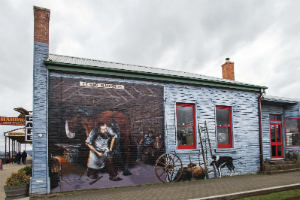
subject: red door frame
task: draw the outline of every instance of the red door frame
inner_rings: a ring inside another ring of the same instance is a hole
[[[283,146],[282,129],[282,124],[278,122],[270,122],[270,145],[271,149],[270,147],[271,153],[271,159],[283,159]],[[274,131],[275,129],[275,142],[272,142],[271,127],[271,126],[275,126]],[[280,129],[280,142],[277,142],[277,132],[276,125],[279,125],[280,126],[279,131]],[[276,156],[273,156],[272,153],[272,146],[276,146]],[[281,156],[278,156],[278,146],[281,146]]]
[[[195,104],[183,103],[176,103],[176,130],[178,126],[183,126],[183,127],[187,125],[178,125],[177,122],[177,107],[192,107],[193,111],[193,127],[192,125],[193,129],[193,144],[191,145],[179,145],[178,143],[177,148],[180,149],[196,149],[196,128],[195,111]],[[176,139],[177,141],[177,138]]]

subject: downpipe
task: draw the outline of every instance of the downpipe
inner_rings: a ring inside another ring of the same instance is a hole
[[[262,135],[262,118],[261,107],[261,103],[263,99],[263,97],[264,91],[261,91],[259,96],[258,99],[258,109],[259,125],[259,152],[260,156],[259,154],[260,162],[260,172],[263,172],[264,170],[263,153]]]

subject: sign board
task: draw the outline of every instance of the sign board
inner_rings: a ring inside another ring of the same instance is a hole
[[[25,136],[25,133],[23,132],[9,132],[9,134],[8,132],[6,136]]]
[[[26,115],[25,118],[26,122],[25,120],[25,134],[26,132],[25,137],[25,141],[32,141],[32,130],[33,124],[32,119],[32,115]]]
[[[24,118],[12,117],[8,117],[0,116],[0,125],[4,125],[19,126],[24,126],[25,124],[25,120]]]

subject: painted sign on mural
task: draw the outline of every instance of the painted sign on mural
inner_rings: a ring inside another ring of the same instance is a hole
[[[159,181],[155,175],[153,166],[155,161],[164,151],[164,123],[163,100],[163,87],[154,85],[135,84],[131,83],[92,79],[56,74],[51,74],[49,80],[49,166],[51,182],[51,192],[58,192],[75,190],[101,188],[125,186],[158,183]]]

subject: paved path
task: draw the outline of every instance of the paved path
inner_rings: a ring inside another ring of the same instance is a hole
[[[300,183],[300,172],[293,172],[270,175],[248,175],[229,177],[225,177],[221,179],[215,179],[195,181],[191,181],[167,184],[147,185],[132,187],[128,187],[105,189],[72,192],[48,195],[42,199],[44,199],[77,200],[75,199],[94,200],[134,200],[173,200],[190,199],[232,193],[265,188],[270,187]],[[32,199],[41,199],[41,197]]]
[[[5,181],[7,178],[7,177],[11,175],[11,173],[16,172],[20,169],[24,167],[24,166],[22,163],[21,165],[15,164],[4,164],[3,166],[3,170],[0,170],[0,200],[5,199],[4,185]],[[30,199],[28,198],[21,198],[23,199],[18,199],[21,200]]]

